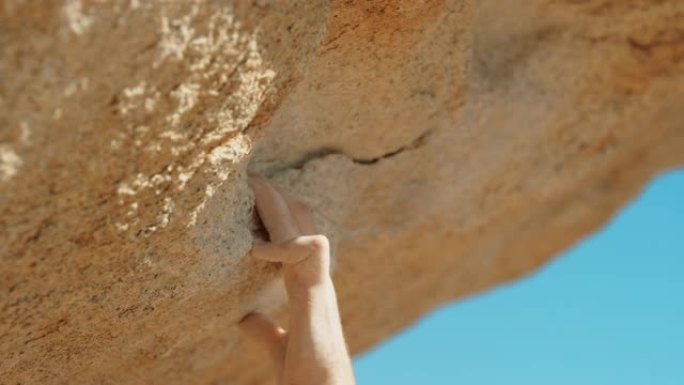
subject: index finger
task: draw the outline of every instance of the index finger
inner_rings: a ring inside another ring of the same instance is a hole
[[[272,242],[283,242],[294,238],[298,235],[298,228],[285,200],[264,178],[257,176],[249,176],[248,183],[253,190],[255,195],[257,211],[267,230]]]
[[[278,186],[272,186],[280,193],[288,207],[291,214],[298,226],[300,232],[304,235],[313,235],[317,233],[312,213],[308,206],[288,193]]]

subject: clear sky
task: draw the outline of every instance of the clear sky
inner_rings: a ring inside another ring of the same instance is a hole
[[[488,385],[498,384],[545,385],[684,385],[684,170],[677,170],[655,179],[638,198],[626,207],[603,229],[589,237],[531,276],[467,300],[438,309],[415,325],[354,360],[358,385],[449,384]]]

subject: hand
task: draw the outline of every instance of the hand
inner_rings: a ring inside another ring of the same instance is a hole
[[[282,263],[285,283],[289,301],[289,332],[275,324],[264,315],[256,313],[249,314],[240,323],[241,330],[264,346],[273,360],[281,384],[354,385],[354,379],[351,362],[344,340],[334,288],[329,272],[330,264],[330,246],[326,237],[317,233],[311,213],[304,204],[276,188],[260,177],[250,177],[248,182],[255,194],[257,211],[269,234],[271,242],[255,245],[252,250],[253,258]]]

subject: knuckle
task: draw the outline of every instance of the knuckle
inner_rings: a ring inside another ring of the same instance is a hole
[[[308,243],[311,248],[316,252],[324,252],[329,250],[330,244],[329,239],[325,235],[319,234],[309,236],[309,240]]]

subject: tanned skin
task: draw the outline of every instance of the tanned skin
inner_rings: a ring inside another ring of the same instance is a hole
[[[251,313],[240,322],[241,330],[264,347],[274,362],[280,384],[285,385],[354,385],[355,381],[350,358],[344,339],[335,292],[330,274],[330,246],[327,238],[317,231],[310,211],[304,204],[272,185],[263,177],[251,176],[248,181],[255,194],[257,211],[270,237],[270,242],[253,245],[251,253],[254,258],[282,264],[285,285],[289,301],[289,330],[284,330],[263,314]]]

